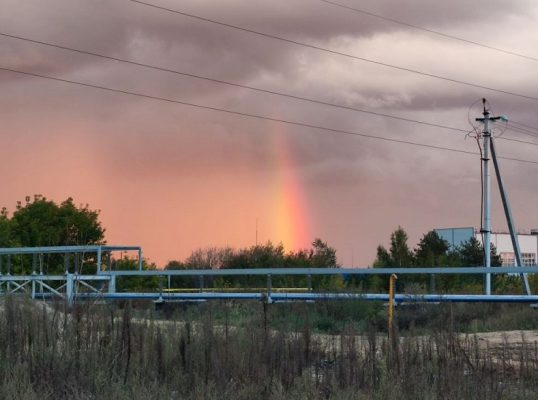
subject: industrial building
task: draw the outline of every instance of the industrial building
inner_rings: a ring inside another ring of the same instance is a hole
[[[538,258],[538,229],[533,229],[528,233],[518,233],[518,237],[519,245],[521,250],[522,262],[523,266],[535,266]],[[459,246],[464,242],[468,241],[471,237],[475,237],[482,244],[482,236],[479,230],[469,227],[462,228],[453,228],[433,229],[439,236],[448,242],[450,246],[454,248]],[[491,232],[491,242],[495,247],[502,260],[502,266],[515,266],[515,256],[514,251],[509,233],[501,232]]]

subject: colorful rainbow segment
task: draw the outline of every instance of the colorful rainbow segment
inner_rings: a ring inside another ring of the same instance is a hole
[[[289,134],[285,128],[279,128],[273,134],[277,154],[276,157],[278,168],[277,172],[278,176],[275,192],[277,193],[277,200],[275,203],[275,219],[274,217],[276,243],[282,243],[287,251],[309,248],[312,240],[310,236],[310,226],[308,217],[306,197],[303,188],[296,172],[296,168],[293,161],[293,153],[289,139]]]

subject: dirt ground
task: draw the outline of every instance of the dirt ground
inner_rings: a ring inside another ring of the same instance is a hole
[[[512,331],[484,332],[474,334],[473,337],[476,337],[480,348],[485,350],[485,353],[489,355],[494,363],[508,364],[513,367],[517,367],[523,363],[530,363],[531,365],[536,363],[536,356],[538,353],[538,330],[516,330]]]
[[[524,343],[530,344],[538,341],[538,330],[515,330],[513,331],[487,332],[477,333],[476,335],[481,342],[487,343],[492,346],[501,345],[505,342],[509,344],[520,344]]]

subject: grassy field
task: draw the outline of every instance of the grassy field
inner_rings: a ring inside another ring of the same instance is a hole
[[[421,305],[397,310],[398,324],[389,340],[386,332],[385,309],[381,304],[356,302],[266,305],[258,302],[218,302],[172,308],[156,313],[150,305],[142,303],[100,304],[80,304],[68,310],[61,304],[51,305],[6,297],[0,309],[0,398],[12,399],[360,399],[535,399],[538,395],[538,345],[533,341],[520,340],[517,346],[502,340],[493,348],[484,345],[474,331],[528,329],[536,328],[536,311],[527,306],[489,305]]]

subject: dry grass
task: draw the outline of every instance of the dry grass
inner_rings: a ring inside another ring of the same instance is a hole
[[[429,335],[398,337],[396,332],[390,341],[372,326],[360,335],[350,323],[338,336],[315,334],[307,315],[300,327],[293,330],[273,329],[262,304],[257,313],[252,313],[248,324],[234,328],[225,320],[217,324],[210,306],[195,321],[185,313],[165,324],[158,323],[150,312],[146,319],[133,319],[133,309],[128,303],[123,307],[83,304],[68,310],[56,310],[32,302],[7,298],[0,312],[0,398],[13,399],[204,399],[414,399],[535,399],[538,394],[538,350],[533,342],[525,341],[513,349],[506,340],[496,343],[494,351],[483,344],[477,335],[462,336],[448,330],[437,330]],[[519,354],[515,363],[514,350]]]

